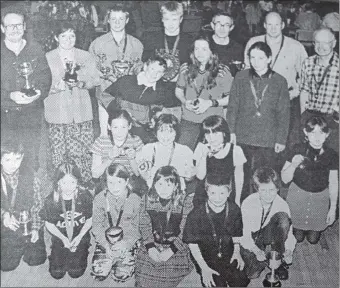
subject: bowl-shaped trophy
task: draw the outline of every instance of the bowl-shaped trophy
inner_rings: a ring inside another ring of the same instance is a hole
[[[99,69],[103,75],[102,77],[105,79],[108,79],[109,76],[111,71],[111,68],[105,65],[105,61],[107,60],[107,57],[105,53],[98,53],[97,56],[99,60]]]
[[[71,61],[67,61],[66,64],[66,69],[64,79],[65,82],[73,84],[78,82],[78,78],[77,72],[80,68],[80,65],[75,63],[76,62]]]
[[[20,212],[19,216],[19,220],[18,220],[21,226],[22,234],[24,236],[29,236],[31,233],[31,225],[30,227],[29,223],[31,220],[29,215],[29,211],[28,210],[24,210]]]
[[[111,62],[113,74],[118,78],[129,74],[131,69],[133,66],[133,62],[129,61],[121,60],[117,60]]]
[[[162,78],[166,81],[170,81],[170,80],[174,79],[179,72],[180,67],[180,63],[178,55],[178,51],[176,51],[176,53],[174,55],[165,51],[165,49],[157,49],[156,51],[156,55],[161,57],[166,61],[167,65],[167,67],[164,74]]]
[[[245,68],[245,64],[241,61],[235,60],[230,63],[230,64],[235,66],[237,70],[237,71],[241,71],[242,70]]]
[[[21,91],[23,93],[28,97],[32,97],[38,94],[35,88],[29,82],[29,76],[35,71],[31,62],[22,62],[17,68],[19,75],[25,78],[25,84]]]
[[[116,244],[119,241],[123,238],[123,229],[119,226],[111,226],[113,227],[109,227],[105,232],[105,236],[107,241],[112,245]]]

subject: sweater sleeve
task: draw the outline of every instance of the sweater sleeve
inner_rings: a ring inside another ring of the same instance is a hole
[[[290,100],[287,81],[283,78],[283,83],[281,86],[279,93],[279,98],[276,107],[276,125],[277,129],[276,136],[276,143],[283,144],[281,145],[286,145],[287,138],[289,129],[290,115]]]
[[[140,224],[139,222],[140,231],[144,245],[148,249],[152,248],[154,245],[154,240],[152,232],[152,225],[150,217],[146,210],[145,204],[147,196],[144,196],[141,202],[140,209]]]
[[[235,78],[232,84],[230,91],[229,101],[227,115],[227,121],[231,133],[235,133],[236,120],[238,112],[239,106],[239,86],[240,81],[239,74],[236,74]]]
[[[44,52],[40,46],[37,46],[37,50],[36,55],[41,55],[37,60],[37,65],[35,69],[36,71],[35,75],[34,75],[36,83],[35,84],[37,88],[41,91],[41,99],[47,98],[50,87],[51,87],[52,79],[51,71],[48,64],[47,59]]]

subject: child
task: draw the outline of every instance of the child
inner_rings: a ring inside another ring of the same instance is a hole
[[[215,176],[208,174],[205,181],[205,188],[208,198],[203,205],[194,208],[188,216],[184,231],[183,242],[188,243],[191,252],[198,265],[204,286],[207,287],[215,286],[220,287],[234,286],[239,287],[246,287],[250,282],[243,271],[244,263],[240,254],[240,250],[239,239],[242,235],[242,218],[240,208],[232,201],[228,200],[231,190],[230,182],[226,178],[221,175]]]
[[[278,195],[280,184],[280,179],[278,173],[270,167],[261,167],[255,170],[253,177],[254,188],[257,193],[253,193],[244,200],[241,206],[243,225],[243,235],[241,239],[241,253],[245,263],[245,271],[250,279],[259,277],[262,271],[267,265],[265,261],[267,259],[266,252],[272,251],[276,251],[282,259],[282,264],[278,267],[273,267],[279,275],[280,279],[287,279],[288,275],[286,268],[286,264],[291,264],[293,252],[295,248],[296,240],[292,232],[289,205]]]
[[[94,178],[98,178],[103,175],[106,169],[113,163],[118,163],[124,165],[128,170],[131,175],[133,173],[138,175],[137,165],[135,161],[135,153],[144,145],[138,136],[132,135],[129,132],[132,126],[132,119],[129,113],[124,110],[109,110],[108,129],[108,136],[101,136],[96,139],[92,147],[93,156],[92,169],[92,175]]]
[[[95,238],[96,243],[96,247],[92,262],[92,272],[96,280],[103,280],[107,278],[111,271],[112,266],[114,266],[112,277],[118,281],[126,281],[133,275],[135,262],[134,256],[140,236],[139,229],[139,212],[141,197],[132,191],[131,183],[129,181],[130,175],[127,169],[121,164],[114,163],[107,168],[106,175],[107,188],[95,196],[93,204],[93,225],[92,232]],[[122,232],[123,238],[112,246],[106,238],[106,234],[107,228],[118,226],[122,228]],[[105,263],[101,268],[101,263]]]
[[[193,152],[189,147],[176,143],[175,141],[177,137],[179,125],[178,120],[173,114],[161,114],[156,120],[155,128],[154,129],[156,132],[157,142],[147,144],[136,154],[136,159],[141,176],[145,179],[150,187],[151,187],[155,173],[160,167],[170,165],[176,168],[177,171],[181,177],[181,186],[184,191],[185,187],[185,183],[184,179],[189,180],[193,177],[194,170],[193,159]]]
[[[49,271],[52,277],[56,279],[60,279],[64,277],[67,271],[71,278],[77,278],[83,275],[86,269],[87,265],[88,250],[90,246],[90,235],[89,231],[92,225],[92,195],[80,185],[81,174],[79,168],[71,162],[67,162],[59,166],[55,173],[54,186],[52,193],[46,197],[44,206],[40,213],[41,218],[45,221],[45,225],[47,229],[52,235],[52,242]]]
[[[227,183],[233,183],[235,189],[235,195],[231,195],[230,199],[235,200],[236,205],[240,206],[242,189],[244,180],[243,165],[246,161],[246,160],[241,147],[230,143],[230,134],[228,125],[225,119],[220,116],[215,115],[205,118],[201,127],[201,136],[202,140],[198,144],[194,153],[194,159],[196,160],[197,172],[197,178],[202,181],[206,176],[211,175],[214,177],[224,176]],[[206,195],[204,187],[204,182],[201,182],[196,191],[194,200],[194,204],[204,204],[206,200]]]
[[[180,178],[175,168],[170,166],[164,166],[157,170],[154,177],[152,186],[147,195],[142,200],[140,214],[140,229],[143,242],[137,255],[136,264],[135,287],[176,287],[184,277],[190,273],[193,267],[190,257],[190,253],[187,245],[182,242],[182,235],[187,215],[192,207],[192,198],[182,193],[180,185]]]
[[[317,243],[323,230],[332,225],[335,220],[336,208],[338,196],[338,169],[339,163],[337,153],[326,146],[324,144],[330,132],[328,125],[324,118],[318,116],[314,116],[307,120],[303,131],[306,137],[306,143],[295,146],[290,153],[281,173],[283,182],[288,183],[292,181],[290,185],[287,197],[287,203],[289,204],[292,214],[292,222],[294,234],[298,242],[302,242],[306,235],[308,241],[313,244]]]
[[[39,216],[39,211],[43,204],[40,188],[40,182],[38,178],[34,176],[34,169],[28,165],[27,160],[24,154],[24,148],[22,144],[16,136],[8,137],[10,135],[2,135],[1,148],[1,271],[12,271],[18,267],[22,257],[24,262],[31,266],[35,266],[43,264],[46,259],[46,249],[44,241],[44,234],[43,223]],[[22,211],[28,211],[32,221],[27,223],[28,233],[31,229],[31,235],[24,236],[24,224],[19,222],[19,217]]]

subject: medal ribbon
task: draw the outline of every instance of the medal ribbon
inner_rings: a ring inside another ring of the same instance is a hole
[[[166,34],[164,37],[164,44],[166,53],[168,53],[172,55],[174,55],[178,45],[180,39],[180,35],[178,34],[175,41],[172,51],[170,52],[168,44],[166,38]]]
[[[68,221],[67,216],[66,210],[65,201],[61,195],[62,201],[62,208],[64,216],[66,229],[67,235],[68,238],[71,243],[73,235],[74,229],[74,221],[75,205],[75,201],[74,197],[72,198],[71,213],[71,218],[70,222]]]
[[[118,59],[116,60],[124,60],[125,56],[126,49],[127,45],[127,36],[125,33],[124,45],[122,53],[122,57],[117,57]],[[119,45],[113,36],[112,34],[112,36],[113,40],[118,48],[119,51]]]
[[[260,107],[264,98],[265,92],[267,91],[268,87],[269,84],[266,84],[266,85],[262,91],[261,96],[262,97],[258,97],[256,91],[254,83],[251,80],[250,82],[251,90],[254,97],[254,102],[258,112],[259,114]]]
[[[317,71],[314,71],[313,75],[313,79],[315,82],[316,86],[317,94],[319,94],[319,91],[326,77],[326,76],[330,69],[332,65],[333,64],[331,64],[333,60],[334,54],[333,55],[331,59],[330,58],[329,64],[325,69],[321,78],[320,81],[317,81],[316,77]],[[316,67],[316,66],[317,65],[313,66]]]
[[[276,62],[281,51],[283,47],[284,41],[284,37],[286,37],[282,35],[282,39],[281,41],[280,48],[274,60],[271,64],[270,67],[273,68]],[[265,43],[268,44],[267,41],[267,37],[265,37]]]
[[[110,192],[107,190],[105,195],[106,205],[106,211],[108,218],[110,227],[113,227],[113,223],[112,216],[110,212],[110,206],[107,194]],[[125,198],[123,203],[119,211],[118,217],[117,219],[116,226],[118,226],[120,222],[124,209],[125,203],[128,197],[129,193],[128,191],[127,196],[126,198]]]

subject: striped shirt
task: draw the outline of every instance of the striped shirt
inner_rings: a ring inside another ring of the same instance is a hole
[[[102,157],[103,162],[109,159],[109,155],[111,150],[113,149],[113,145],[109,136],[101,136],[96,139],[91,148],[91,152],[98,155]],[[137,151],[141,149],[143,145],[143,143],[139,136],[132,136],[129,133],[125,142],[122,147],[124,151],[131,148]],[[114,160],[113,163],[117,163],[123,165],[128,169],[131,174],[133,173],[130,163],[130,161],[126,155],[124,154],[125,155],[121,155]]]
[[[339,107],[339,56],[335,51],[329,63],[329,68],[319,64],[318,55],[311,56],[304,61],[302,68],[300,90],[308,92],[309,96],[306,108],[311,110],[315,110],[323,113],[332,114],[334,109],[338,111]],[[326,73],[324,77],[323,76],[326,70]]]

